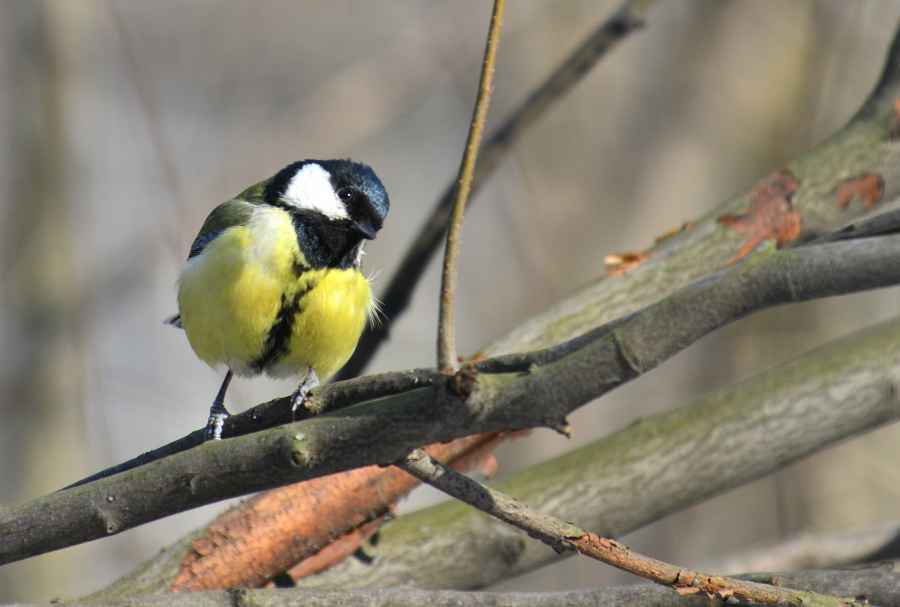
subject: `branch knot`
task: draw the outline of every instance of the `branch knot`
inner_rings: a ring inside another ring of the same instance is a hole
[[[464,399],[473,393],[478,388],[478,372],[477,368],[473,362],[468,362],[463,365],[461,369],[449,377],[446,385],[449,392],[456,397]]]

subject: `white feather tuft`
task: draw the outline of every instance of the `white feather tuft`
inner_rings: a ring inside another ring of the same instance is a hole
[[[329,173],[321,165],[310,163],[303,166],[291,179],[282,197],[283,201],[298,208],[316,211],[332,219],[349,219],[349,215],[344,205],[337,196],[332,185]]]

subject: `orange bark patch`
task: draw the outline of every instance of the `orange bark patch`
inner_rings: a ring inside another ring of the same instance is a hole
[[[883,198],[885,184],[884,180],[880,175],[872,173],[866,173],[856,177],[845,180],[839,183],[835,189],[835,193],[839,207],[844,211],[855,195],[859,197],[868,209]]]
[[[675,589],[679,595],[684,596],[700,593],[702,591],[698,588],[694,587],[686,587],[676,586]]]
[[[287,571],[292,580],[296,580],[319,572],[341,562],[351,555],[381,527],[387,516],[387,514],[369,521],[325,547],[317,553],[302,560]],[[275,587],[274,582],[269,582],[262,587],[267,588]]]
[[[639,267],[641,263],[647,259],[648,255],[642,252],[634,252],[630,253],[625,253],[609,255],[604,260],[606,267],[606,273],[607,277],[615,277],[613,278],[623,277],[628,271]]]
[[[747,211],[740,216],[723,216],[718,219],[719,223],[749,235],[748,241],[737,255],[729,262],[729,266],[750,252],[765,240],[774,239],[779,247],[799,237],[801,224],[801,213],[793,208],[791,201],[793,195],[799,188],[800,184],[790,171],[784,170],[774,174],[747,192],[745,196],[751,203]]]
[[[348,534],[353,536],[315,561],[302,567],[302,571],[319,570],[349,555],[377,529],[386,513],[419,483],[399,468],[372,466],[332,475],[261,493],[222,514],[210,524],[206,534],[194,542],[171,589],[174,593],[244,586],[259,587],[278,574]],[[490,466],[490,459],[483,455],[505,439],[505,435],[495,433],[460,439],[426,448],[427,453],[445,463]]]

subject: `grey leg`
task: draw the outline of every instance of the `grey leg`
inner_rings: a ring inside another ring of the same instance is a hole
[[[314,370],[310,369],[309,373],[302,383],[298,387],[292,396],[292,418],[295,416],[297,409],[301,406],[309,391],[318,386],[320,382]]]
[[[230,416],[224,405],[224,397],[233,375],[232,371],[229,370],[226,375],[218,393],[210,409],[210,415],[207,423],[205,435],[205,440],[220,440],[224,421]]]

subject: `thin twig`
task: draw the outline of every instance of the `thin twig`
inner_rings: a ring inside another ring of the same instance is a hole
[[[608,51],[642,25],[644,17],[656,0],[626,0],[616,12],[592,32],[522,103],[499,127],[482,147],[473,177],[470,198],[479,190],[521,136],[574,87]],[[381,296],[383,314],[388,320],[364,334],[353,356],[336,377],[337,381],[358,376],[389,333],[391,323],[408,307],[414,289],[441,242],[448,223],[455,192],[455,181],[447,187]]]
[[[439,372],[449,374],[459,368],[455,346],[454,329],[455,296],[457,280],[457,268],[463,217],[471,186],[488,107],[493,88],[493,80],[505,5],[505,0],[495,0],[482,68],[478,94],[457,181],[456,195],[449,225],[443,266],[437,346],[437,365]]]
[[[827,598],[809,592],[694,572],[632,552],[620,543],[596,536],[573,525],[544,514],[517,500],[481,484],[442,464],[421,450],[416,450],[396,465],[422,482],[430,485],[451,496],[507,523],[527,533],[558,551],[573,550],[662,585],[670,586],[683,595],[704,593],[711,598],[734,596],[764,604],[783,602],[798,604]]]

